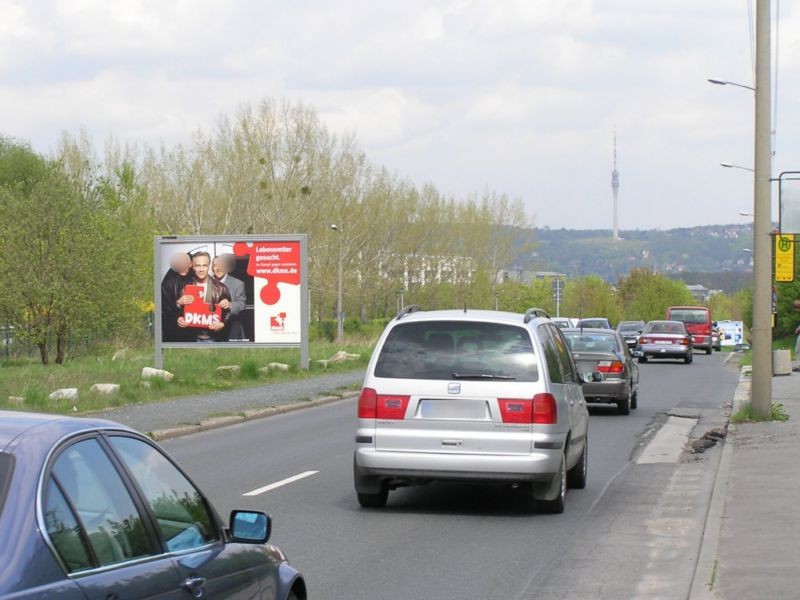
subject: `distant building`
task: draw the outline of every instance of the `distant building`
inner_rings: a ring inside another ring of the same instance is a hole
[[[701,285],[688,285],[687,283],[687,288],[691,294],[694,299],[699,302],[705,302],[709,299],[712,294],[709,289]]]
[[[557,279],[566,280],[567,276],[563,273],[552,271],[534,271],[522,269],[509,269],[499,271],[496,280],[497,283],[502,283],[508,281],[515,281],[527,285],[536,280],[551,279]]]

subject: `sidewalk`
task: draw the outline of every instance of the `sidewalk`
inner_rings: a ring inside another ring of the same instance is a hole
[[[800,481],[800,373],[793,372],[789,375],[772,377],[773,403],[782,403],[790,420],[730,425],[723,449],[707,519],[696,573],[690,595],[691,600],[729,600],[768,599],[775,600],[800,598]],[[734,401],[734,412],[749,399],[750,378],[742,376]]]

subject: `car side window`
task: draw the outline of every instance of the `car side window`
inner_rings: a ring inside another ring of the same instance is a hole
[[[70,573],[94,567],[86,539],[76,518],[63,494],[53,478],[51,477],[46,491],[45,520],[46,529],[53,544],[62,561]]]
[[[153,512],[163,540],[168,551],[180,551],[199,547],[219,539],[219,534],[213,518],[201,494],[176,466],[157,449],[144,441],[132,437],[122,436],[113,436],[109,439],[135,478]]]
[[[548,325],[547,327],[553,339],[556,349],[563,376],[564,383],[578,383],[578,378],[574,367],[574,363],[571,356],[571,351],[568,344],[564,338],[563,334],[554,325]]]
[[[541,325],[538,329],[538,333],[542,344],[548,372],[551,382],[559,384],[565,383],[565,380],[558,349],[551,333],[547,325]]]
[[[62,560],[70,572],[98,566],[109,565],[152,554],[141,516],[120,475],[97,439],[87,439],[72,444],[60,453],[53,464],[45,492],[44,515],[47,532]]]

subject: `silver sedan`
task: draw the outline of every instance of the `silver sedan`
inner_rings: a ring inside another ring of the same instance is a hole
[[[618,414],[628,415],[631,408],[637,408],[638,394],[639,370],[626,344],[619,333],[613,330],[599,329],[567,329],[562,331],[569,344],[579,372],[583,374],[597,372],[602,373],[602,380],[585,382],[582,388],[587,403],[612,403],[617,405]]]

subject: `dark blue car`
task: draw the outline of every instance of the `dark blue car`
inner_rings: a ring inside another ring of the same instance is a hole
[[[271,523],[269,516],[259,511],[233,511],[227,528],[197,486],[159,446],[130,428],[109,421],[7,411],[0,411],[0,598],[112,599],[177,598],[254,598],[284,600],[306,600],[305,582],[277,547],[267,544]]]

